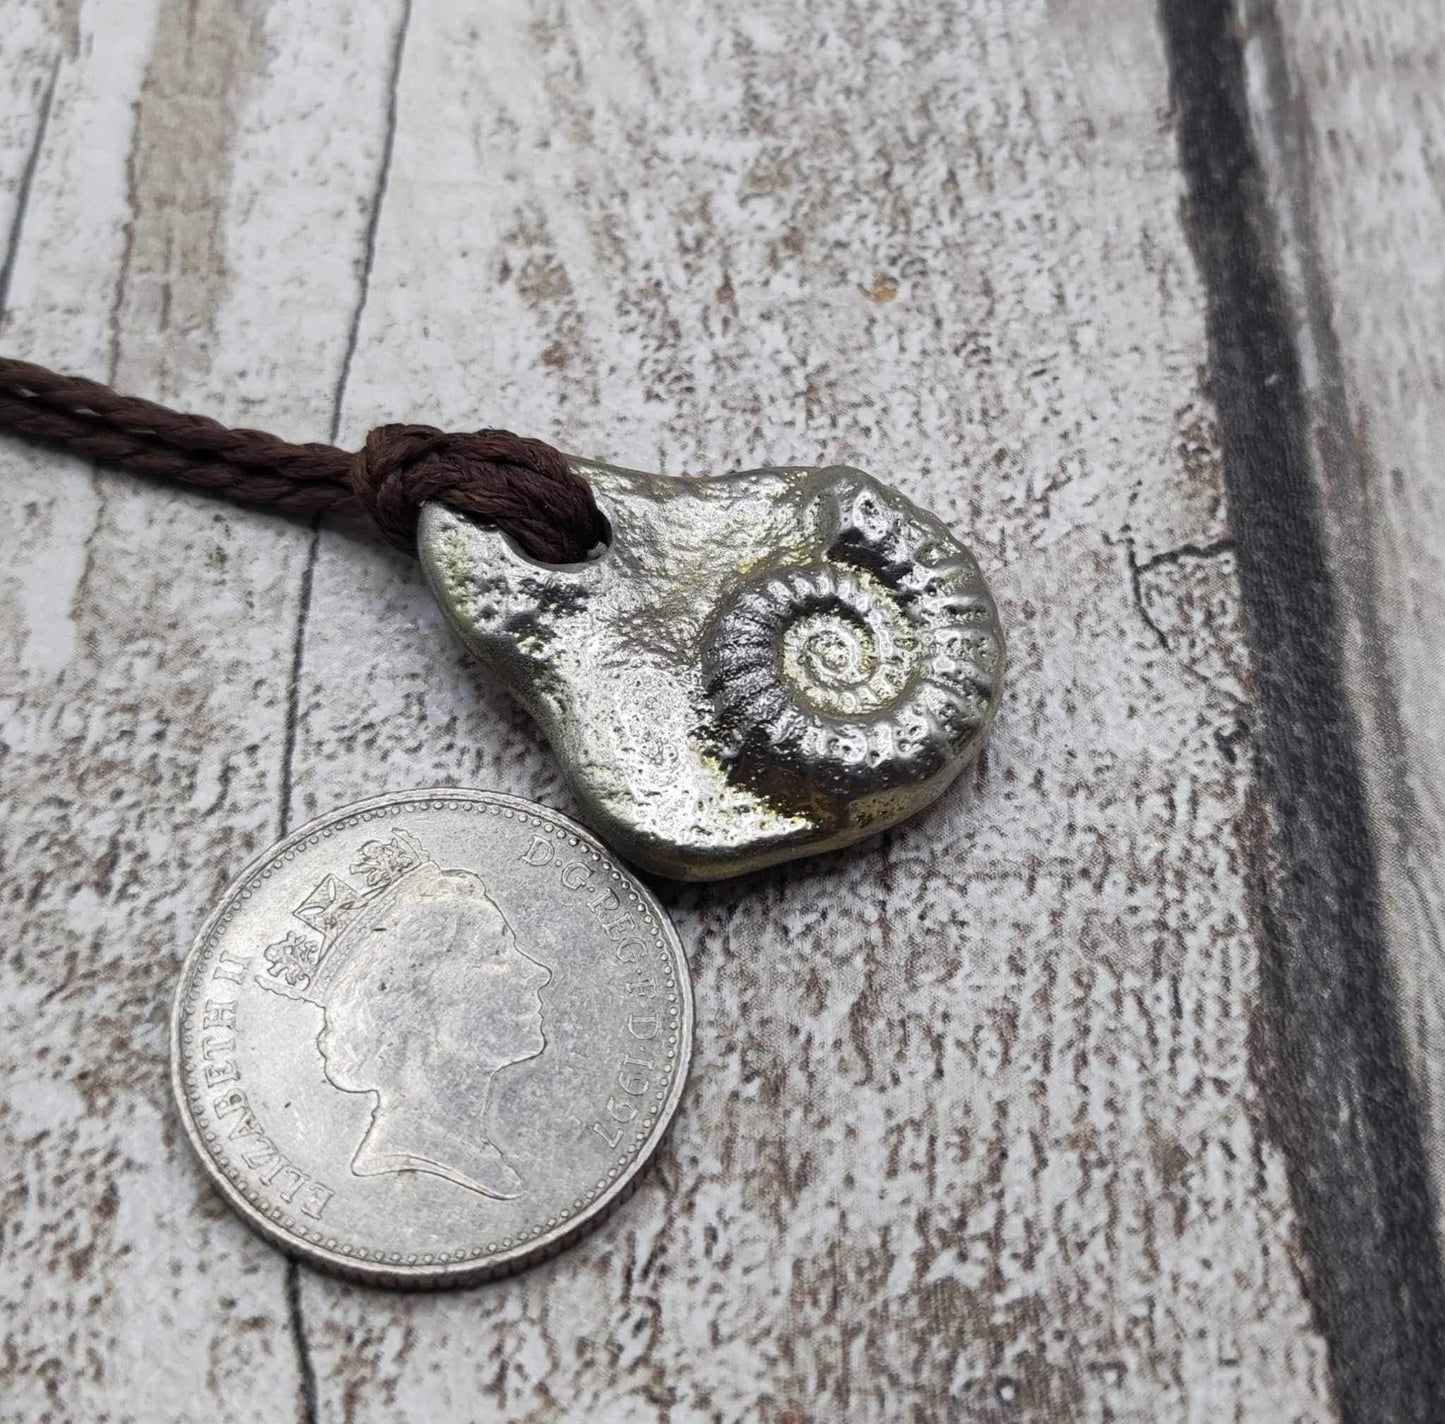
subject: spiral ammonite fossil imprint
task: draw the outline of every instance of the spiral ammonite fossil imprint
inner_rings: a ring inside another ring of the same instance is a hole
[[[1002,641],[993,604],[973,559],[932,523],[862,476],[828,490],[823,529],[832,535],[815,559],[763,569],[741,586],[718,615],[703,650],[705,681],[718,710],[728,764],[757,785],[813,802],[881,797],[959,765],[974,752],[992,717],[1002,660]]]
[[[941,523],[862,472],[845,468],[760,470],[711,479],[673,479],[576,461],[610,520],[614,539],[605,554],[590,563],[559,568],[532,563],[497,533],[435,504],[426,508],[420,529],[423,567],[451,623],[537,716],[567,768],[586,815],[618,848],[648,869],[680,878],[717,878],[859,839],[896,822],[936,798],[980,749],[998,703],[1004,660],[1003,638],[994,604],[975,560]]]

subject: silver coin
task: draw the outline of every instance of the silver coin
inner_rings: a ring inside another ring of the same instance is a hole
[[[508,796],[471,790],[430,790],[379,796],[314,820],[264,853],[234,882],[203,927],[184,965],[172,1019],[172,1079],[189,1138],[225,1197],[250,1225],[288,1251],[335,1273],[391,1286],[461,1285],[512,1271],[556,1253],[623,1200],[666,1129],[681,1095],[690,1055],[693,1017],[688,967],[677,936],[650,892],[581,827],[552,810]]]

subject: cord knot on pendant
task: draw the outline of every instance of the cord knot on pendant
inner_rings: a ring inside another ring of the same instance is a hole
[[[415,554],[417,524],[423,502],[438,499],[457,509],[489,519],[506,532],[531,557],[547,563],[581,563],[609,534],[589,487],[558,450],[544,442],[493,429],[450,433],[430,426],[391,424],[374,428],[351,462],[350,480],[359,502],[391,544],[409,554]]]

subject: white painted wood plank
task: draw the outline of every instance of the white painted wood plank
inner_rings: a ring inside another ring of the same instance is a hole
[[[1445,33],[1438,7],[1424,2],[1384,7],[1291,0],[1257,16],[1250,47],[1253,115],[1291,285],[1314,427],[1313,463],[1324,499],[1380,868],[1384,923],[1400,1001],[1400,1018],[1422,1101],[1426,1144],[1436,1182],[1445,1182],[1445,840],[1445,720],[1438,708],[1439,669],[1445,656],[1445,505],[1439,465],[1445,444],[1445,175],[1438,156],[1445,145]]]
[[[1319,1346],[1302,1304],[1291,1216],[1248,1066],[1257,969],[1242,878],[1255,847],[1241,719],[1249,703],[1202,360],[1200,300],[1176,219],[1178,189],[1150,12],[970,4],[959,18],[829,7],[810,17],[669,7],[498,7],[482,35],[462,7],[417,4],[402,81],[397,152],[343,424],[357,438],[372,419],[508,420],[594,455],[694,471],[789,457],[863,462],[973,532],[1014,627],[1015,687],[979,784],[884,845],[734,887],[671,895],[702,980],[699,1076],[662,1169],[602,1237],[530,1278],[462,1296],[397,1301],[307,1278],[304,1301],[325,1418],[474,1411],[480,1398],[505,1417],[732,1418],[750,1412],[1007,1416],[1329,1418]],[[170,971],[153,946],[177,953],[219,883],[278,821],[286,682],[305,537],[293,525],[10,449],[3,632],[7,892],[24,928],[6,962],[5,1150],[12,1196],[3,1262],[17,1417],[188,1417],[197,1408],[288,1418],[299,1403],[278,1263],[215,1205],[167,1126],[161,1031]],[[235,7],[5,7],[0,222],[13,213],[53,59],[56,101],[13,278],[5,348],[305,438],[328,426],[383,131],[393,12]],[[1367,508],[1331,490],[1336,536],[1374,529],[1365,564],[1340,559],[1352,597],[1388,624],[1395,760],[1373,769],[1379,819],[1402,784],[1417,804],[1395,827],[1386,889],[1418,1070],[1436,1114],[1439,1022],[1428,936],[1438,919],[1433,709],[1438,330],[1430,15],[1292,6],[1283,15],[1313,159],[1308,193],[1356,449],[1377,476]],[[304,655],[295,815],[386,785],[465,779],[566,802],[531,728],[450,647],[414,573],[364,539],[326,536]]]
[[[72,17],[36,0],[6,0],[0,7],[0,20],[6,35],[6,65],[0,73],[0,232],[6,235],[5,247],[0,249],[0,329],[3,325],[4,296],[13,270],[10,237],[33,172],[38,140],[42,138],[53,96],[53,84],[62,55],[73,47]]]
[[[166,1056],[170,992],[179,960],[212,898],[277,825],[293,634],[308,532],[300,525],[6,444],[0,486],[0,721],[6,950],[0,975],[0,1152],[7,1195],[1,1276],[6,1342],[0,1416],[18,1420],[293,1420],[300,1410],[299,1375],[285,1292],[285,1263],[230,1216],[192,1161],[171,1105]],[[72,44],[58,22],[47,52],[61,55],[55,96],[15,260],[4,349],[234,420],[324,439],[346,340],[385,114],[374,91],[387,59],[388,28],[344,5],[108,2],[80,10]],[[44,64],[42,44],[0,29],[7,75]],[[35,85],[7,87],[8,131],[26,130],[14,98],[35,104]]]
[[[697,471],[784,460],[852,460],[894,481],[970,534],[997,583],[1012,636],[1013,681],[992,752],[971,788],[878,845],[734,885],[668,894],[700,983],[696,1076],[658,1170],[599,1237],[522,1279],[460,1296],[390,1299],[307,1275],[303,1294],[323,1420],[487,1411],[508,1419],[814,1417],[1331,1418],[1322,1354],[1303,1299],[1281,1162],[1265,1133],[1249,1053],[1258,968],[1244,884],[1252,847],[1235,585],[1228,553],[1173,556],[1224,533],[1216,447],[1202,390],[1202,303],[1182,236],[1161,58],[1148,9],[1121,5],[1088,16],[981,0],[958,8],[828,6],[737,14],[705,6],[499,5],[482,40],[463,6],[416,4],[402,68],[394,165],[345,413],[349,434],[404,413],[450,425],[506,422],[622,463]],[[470,781],[569,804],[538,738],[448,643],[415,571],[346,535],[322,542],[303,660],[295,815],[391,786]]]

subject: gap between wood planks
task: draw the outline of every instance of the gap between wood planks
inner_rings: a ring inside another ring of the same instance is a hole
[[[333,396],[329,438],[333,444],[338,439],[347,387],[369,293],[382,206],[387,190],[396,137],[399,83],[412,12],[412,0],[402,0],[389,63],[383,145],[369,208],[357,292]],[[321,518],[313,518],[299,594],[297,619],[293,641],[279,791],[278,838],[285,836],[291,828],[293,813],[294,766],[299,716],[300,685],[306,635],[321,540]],[[306,1330],[299,1261],[287,1258],[285,1282],[288,1320],[297,1358],[303,1424],[316,1424],[319,1416],[317,1379]]]
[[[1311,470],[1309,417],[1288,297],[1279,269],[1265,177],[1251,139],[1241,35],[1228,0],[1160,0],[1180,156],[1187,188],[1186,225],[1206,290],[1210,374],[1223,440],[1225,476],[1256,692],[1260,781],[1269,801],[1281,874],[1260,898],[1263,1000],[1274,1045],[1271,1126],[1284,1151],[1313,1278],[1306,1283],[1328,1349],[1337,1400],[1344,1423],[1430,1424],[1445,1413],[1445,1381],[1438,1345],[1445,1332],[1445,1298],[1417,1090],[1407,1066],[1381,921],[1377,866],[1349,698],[1336,591]]]

